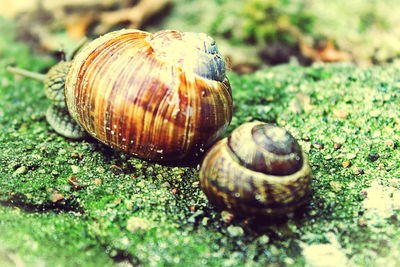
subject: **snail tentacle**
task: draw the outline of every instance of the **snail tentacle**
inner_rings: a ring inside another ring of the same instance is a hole
[[[6,69],[8,72],[19,75],[23,77],[29,78],[35,80],[42,82],[45,80],[45,75],[40,73],[34,72],[29,71],[24,69],[8,66]]]
[[[66,52],[65,59],[67,62],[72,60],[75,56],[80,50],[83,46],[85,46],[88,41],[88,38],[86,37],[84,37],[67,53]]]

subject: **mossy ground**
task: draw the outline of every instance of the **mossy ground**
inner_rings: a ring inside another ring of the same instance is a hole
[[[266,266],[299,266],[324,262],[314,257],[319,255],[318,246],[326,243],[337,261],[353,266],[394,266],[400,262],[400,215],[399,211],[400,165],[399,135],[400,71],[395,65],[363,69],[350,65],[315,65],[306,68],[293,64],[271,68],[246,76],[230,75],[235,103],[235,113],[229,131],[246,121],[259,120],[276,123],[288,129],[299,141],[309,156],[314,178],[310,202],[302,210],[290,217],[272,221],[251,218],[225,223],[220,212],[210,205],[199,187],[196,167],[165,166],[140,160],[109,148],[93,140],[72,141],[56,135],[46,122],[44,114],[48,104],[40,83],[12,76],[4,70],[10,64],[36,71],[45,71],[53,62],[49,59],[32,56],[26,46],[14,40],[12,25],[1,20],[0,28],[0,265],[11,266],[23,263],[29,266],[110,266],[114,264],[156,266]],[[371,199],[380,205],[367,204],[366,200]]]

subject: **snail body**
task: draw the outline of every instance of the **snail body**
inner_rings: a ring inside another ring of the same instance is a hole
[[[292,212],[305,203],[310,192],[311,186],[311,169],[306,155],[301,149],[298,143],[287,131],[280,127],[260,122],[245,123],[235,130],[229,137],[221,140],[209,149],[202,163],[199,174],[201,187],[207,196],[211,203],[224,210],[228,210],[239,215],[280,215]]]
[[[57,133],[73,139],[82,138],[87,133],[106,144],[145,159],[170,160],[182,158],[207,148],[224,133],[231,120],[232,114],[232,95],[230,85],[225,73],[225,66],[214,40],[206,34],[196,33],[185,33],[168,30],[152,34],[136,30],[122,30],[109,33],[94,40],[80,50],[71,62],[61,62],[50,70],[44,79],[46,94],[53,101],[45,117]]]

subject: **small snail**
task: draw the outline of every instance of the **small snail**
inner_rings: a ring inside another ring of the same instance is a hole
[[[306,155],[301,149],[298,143],[291,134],[279,126],[258,122],[251,122],[242,125],[233,131],[230,136],[217,142],[213,147],[209,149],[202,163],[199,174],[201,186],[211,203],[223,209],[228,210],[237,215],[276,215],[288,213],[293,211],[305,202],[310,191],[311,185],[311,169]]]
[[[56,132],[68,138],[77,139],[84,137],[86,132],[102,142],[145,159],[166,160],[179,159],[208,147],[224,133],[231,120],[232,114],[232,95],[230,85],[225,73],[225,64],[214,40],[204,33],[185,33],[170,30],[162,31],[153,34],[136,30],[121,30],[104,35],[96,39],[81,49],[81,44],[66,57],[68,59],[52,67],[46,75],[40,75],[13,68],[8,70],[44,81],[46,96],[53,101],[46,114],[47,120]]]

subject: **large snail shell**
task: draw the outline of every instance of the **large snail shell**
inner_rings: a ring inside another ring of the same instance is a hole
[[[296,140],[284,129],[274,125],[257,122],[244,124],[233,131],[232,135],[215,144],[207,153],[203,161],[200,171],[200,177],[201,187],[211,202],[222,209],[227,209],[238,215],[273,215],[291,212],[304,203],[310,191],[311,185],[311,171],[306,154],[301,149]]]
[[[153,34],[135,30],[122,30],[107,34],[88,44],[75,58],[66,79],[65,97],[68,109],[72,117],[90,134],[102,142],[146,159],[174,159],[184,157],[188,154],[205,148],[210,145],[223,134],[232,119],[232,96],[229,82],[226,77],[224,62],[213,40],[205,34],[183,33],[175,31],[164,31]]]

